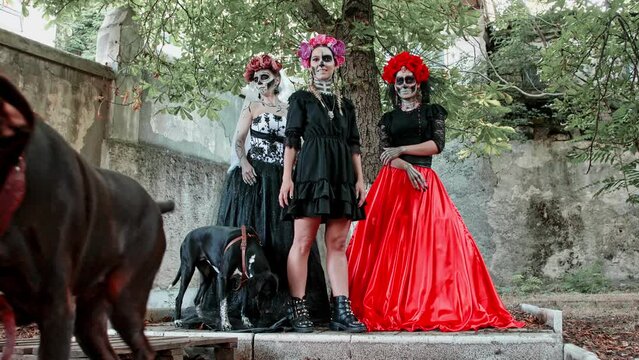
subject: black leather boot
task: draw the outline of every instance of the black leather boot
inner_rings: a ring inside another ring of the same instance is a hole
[[[298,332],[307,333],[314,331],[314,327],[309,314],[308,308],[306,302],[306,298],[300,298],[292,297],[289,301],[289,305],[288,314],[289,320],[294,331]]]
[[[345,331],[355,333],[364,332],[367,330],[364,324],[360,322],[352,312],[349,297],[343,296],[332,297],[332,309],[331,320],[329,326],[330,329],[334,331]]]

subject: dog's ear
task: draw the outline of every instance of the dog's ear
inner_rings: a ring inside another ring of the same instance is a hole
[[[26,131],[30,131],[34,125],[34,114],[28,102],[17,88],[4,76],[0,76],[0,137],[10,137],[14,136],[17,130]]]

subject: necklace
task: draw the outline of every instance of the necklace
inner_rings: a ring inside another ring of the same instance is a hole
[[[283,104],[280,102],[275,103],[273,104],[267,103],[263,100],[261,100],[261,104],[265,107],[269,107],[277,109],[276,110],[276,112],[281,112],[285,110]]]
[[[328,109],[316,87],[312,86],[310,88],[310,92],[316,97],[324,109],[327,110],[328,116],[330,121],[331,120],[332,121],[334,117],[334,112],[335,104],[337,100],[334,101],[331,110]]]

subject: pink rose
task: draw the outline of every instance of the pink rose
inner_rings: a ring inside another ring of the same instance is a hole
[[[331,47],[336,57],[339,56],[344,56],[345,54],[345,46],[344,42],[340,40],[336,40],[335,44]]]
[[[267,69],[271,67],[271,63],[272,61],[271,57],[267,55],[263,55],[261,58],[262,65],[261,68],[265,68]]]
[[[309,42],[312,48],[314,48],[320,45],[325,45],[326,43],[326,35],[324,34],[318,34],[318,35],[312,38],[311,38]]]

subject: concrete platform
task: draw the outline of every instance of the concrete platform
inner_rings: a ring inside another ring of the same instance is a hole
[[[503,331],[488,330],[475,332],[444,333],[435,331],[427,332],[381,332],[361,334],[349,334],[341,332],[319,331],[309,334],[287,333],[265,333],[257,334],[176,329],[172,325],[152,325],[147,327],[147,334],[152,335],[202,337],[217,336],[238,337],[238,347],[235,354],[235,359],[250,360],[300,359],[309,360],[374,359],[392,360],[396,359],[479,360],[487,359],[558,360],[563,359],[563,345],[561,335],[550,330],[544,331],[534,331],[522,329]]]

